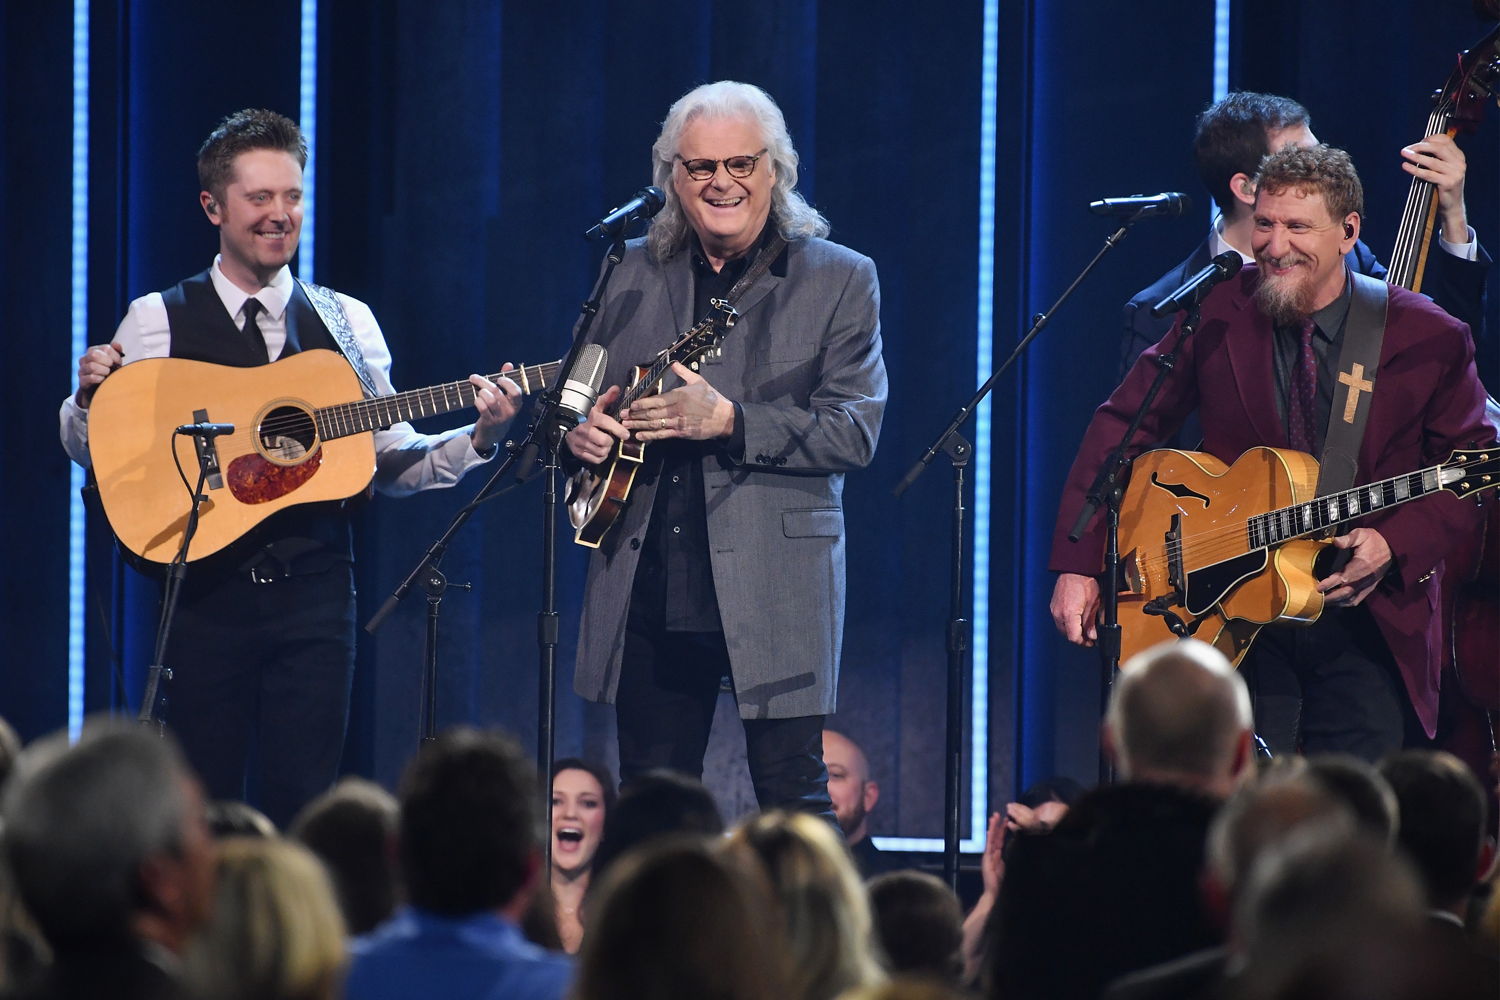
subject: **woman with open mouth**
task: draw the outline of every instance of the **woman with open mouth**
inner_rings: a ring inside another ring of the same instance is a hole
[[[606,816],[615,799],[614,780],[603,767],[575,758],[565,758],[555,762],[552,772],[551,810],[551,865],[550,882],[559,937],[567,953],[577,953],[582,939],[581,906],[590,881],[594,858],[602,838]]]

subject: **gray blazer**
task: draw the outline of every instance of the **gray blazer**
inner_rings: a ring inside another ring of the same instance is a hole
[[[878,281],[872,260],[819,238],[789,242],[785,255],[735,304],[742,317],[726,335],[720,355],[699,368],[706,380],[742,408],[744,455],[713,452],[702,460],[713,576],[741,717],[755,719],[830,714],[835,707],[845,593],[843,473],[868,465],[875,450],[887,395],[887,377],[881,354]],[[691,263],[686,251],[658,265],[635,239],[614,274],[591,337],[609,351],[606,385],[626,383],[632,366],[646,364],[694,324]],[[593,701],[612,702],[617,691],[630,593],[656,490],[640,477],[628,505],[589,562],[575,677],[575,691]]]

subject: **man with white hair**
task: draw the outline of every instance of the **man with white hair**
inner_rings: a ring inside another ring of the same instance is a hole
[[[101,722],[89,725],[78,743],[70,747],[66,731],[41,740],[23,752],[5,794],[3,814],[5,856],[17,891],[53,951],[53,962],[37,982],[18,984],[13,997],[82,998],[109,996],[129,1000],[179,997],[184,992],[177,978],[178,958],[193,931],[205,921],[212,907],[215,878],[215,853],[205,821],[202,792],[172,739],[126,723]]]
[[[668,199],[646,238],[630,242],[605,294],[591,336],[608,349],[610,388],[566,440],[571,462],[602,469],[622,441],[646,446],[627,504],[589,562],[574,686],[584,698],[616,704],[622,783],[660,767],[699,777],[721,680],[730,677],[743,721],[750,772],[759,804],[832,815],[822,751],[823,719],[835,709],[845,592],[843,476],[868,464],[876,446],[888,390],[879,330],[878,282],[872,260],[824,239],[829,223],[795,191],[798,159],[780,109],[763,90],[723,80],[695,88],[672,105],[653,149],[654,179]],[[737,315],[717,350],[671,368],[662,391],[618,408],[625,377],[709,316],[722,315],[725,301]]]
[[[1103,743],[1124,779],[1172,784],[1198,790],[1220,799],[1230,795],[1252,758],[1251,707],[1246,686],[1221,653],[1212,646],[1196,640],[1166,642],[1143,652],[1125,662],[1115,685],[1103,725]]]
[[[1122,665],[1103,724],[1103,744],[1117,764],[1122,781],[1086,792],[1051,832],[1023,832],[1012,842],[990,935],[995,985],[1005,997],[1093,998],[1117,976],[1221,944],[1221,933],[1198,890],[1207,832],[1218,806],[1251,764],[1250,706],[1243,682],[1215,648],[1195,640],[1175,640],[1144,651]]]

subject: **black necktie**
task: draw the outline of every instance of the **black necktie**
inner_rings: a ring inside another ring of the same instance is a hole
[[[251,354],[259,364],[269,363],[269,357],[264,339],[256,320],[256,314],[263,309],[261,302],[254,298],[249,298],[244,304],[243,309],[245,316],[242,332]]]

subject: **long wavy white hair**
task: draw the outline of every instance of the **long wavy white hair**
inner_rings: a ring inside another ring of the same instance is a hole
[[[666,194],[666,204],[651,225],[647,238],[647,247],[655,260],[666,261],[688,245],[690,227],[672,182],[681,137],[688,124],[700,117],[719,119],[749,119],[757,124],[775,173],[770,216],[785,239],[826,236],[830,228],[828,221],[795,190],[798,176],[798,156],[779,107],[767,93],[754,85],[731,81],[720,81],[699,86],[678,99],[671,107],[653,147],[653,183]]]

